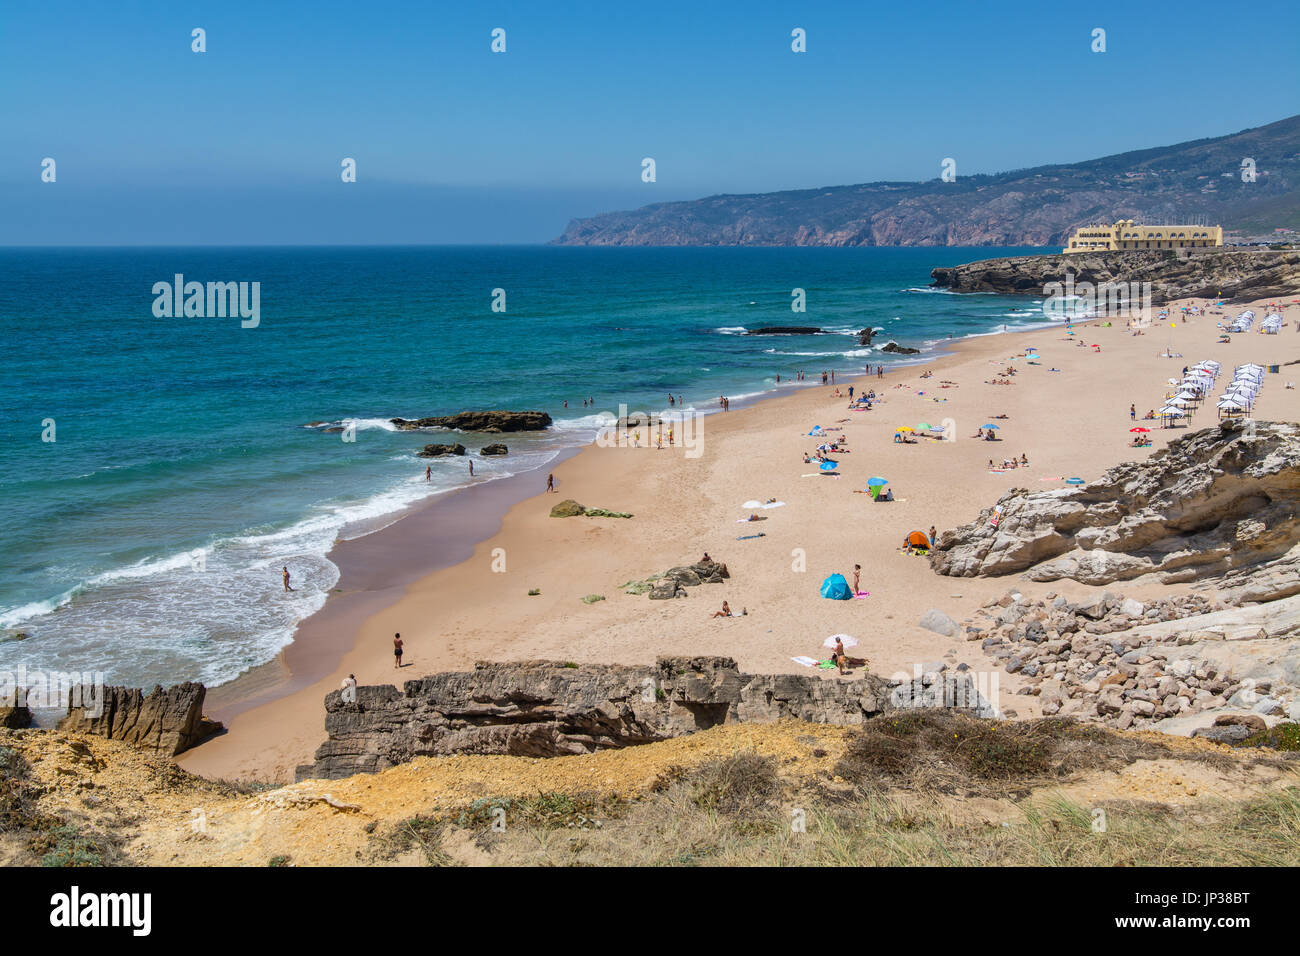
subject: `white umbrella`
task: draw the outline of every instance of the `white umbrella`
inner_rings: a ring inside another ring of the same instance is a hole
[[[856,639],[846,634],[839,634],[830,636],[826,639],[823,646],[829,648],[833,648],[837,640],[841,640],[846,648],[856,647],[858,643]]]

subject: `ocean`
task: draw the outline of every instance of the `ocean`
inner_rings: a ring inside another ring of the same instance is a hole
[[[927,288],[932,267],[1040,249],[910,248],[827,249],[471,247],[0,249],[0,321],[5,359],[0,402],[0,670],[103,672],[108,683],[142,687],[193,679],[217,686],[274,657],[339,580],[327,554],[336,540],[371,533],[429,495],[539,467],[566,448],[593,440],[603,413],[664,410],[670,392],[700,411],[716,411],[718,395],[749,401],[792,387],[799,368],[819,384],[821,370],[844,372],[920,359],[881,353],[889,340],[933,354],[946,340],[1046,324],[1038,299],[948,294]],[[556,420],[546,434],[491,436],[398,431],[388,422],[470,409],[544,410]],[[187,282],[258,282],[257,318],[175,316],[171,296],[154,289],[181,274]],[[451,439],[468,446],[477,476],[469,478],[467,458],[420,459],[415,454],[426,443]],[[816,325],[832,334],[771,337],[742,334],[761,325]],[[479,457],[476,450],[494,440],[510,446],[505,458]],[[883,329],[872,347],[860,347],[852,334],[868,326]],[[806,313],[790,309],[796,287],[806,294]],[[295,591],[283,592],[279,569],[288,565]]]

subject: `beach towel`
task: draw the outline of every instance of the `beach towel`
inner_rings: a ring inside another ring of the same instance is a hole
[[[796,656],[791,658],[791,660],[804,666],[809,667],[813,667],[818,666],[819,662],[814,658],[807,656]]]
[[[740,536],[735,540],[749,540],[764,537],[766,533],[759,533],[751,535]]]

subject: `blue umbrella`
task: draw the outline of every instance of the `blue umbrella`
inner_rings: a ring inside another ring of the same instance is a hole
[[[821,463],[820,468],[823,471],[832,471],[837,467],[838,463],[831,461],[828,461]]]
[[[1067,484],[1077,485],[1081,485],[1086,483],[1084,479],[1077,477],[1072,477],[1065,480]]]
[[[995,424],[991,423],[987,423],[983,425],[980,428],[987,429],[999,430],[999,426]]]
[[[882,477],[872,477],[868,479],[867,484],[870,487],[875,487],[882,486],[888,483],[888,480]]]

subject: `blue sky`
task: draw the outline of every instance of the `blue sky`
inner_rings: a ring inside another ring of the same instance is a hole
[[[7,0],[0,8],[0,90],[5,90],[0,148],[0,244],[344,242],[529,242],[550,239],[574,216],[704,195],[936,177],[941,159],[952,156],[961,175],[1077,160],[1262,126],[1298,112],[1294,71],[1300,46],[1300,3],[1259,0],[1241,8],[1207,1],[1070,4],[1017,2],[837,3],[647,3],[219,2],[36,3]],[[339,182],[341,158],[357,159],[358,183]],[[40,183],[40,160],[57,160],[58,183]],[[489,51],[492,28],[507,30],[507,53]],[[640,160],[656,159],[658,182],[641,183]],[[808,53],[791,53],[792,28],[806,29]],[[193,27],[207,30],[207,53],[189,49]],[[1089,50],[1094,27],[1106,29],[1107,53]]]

